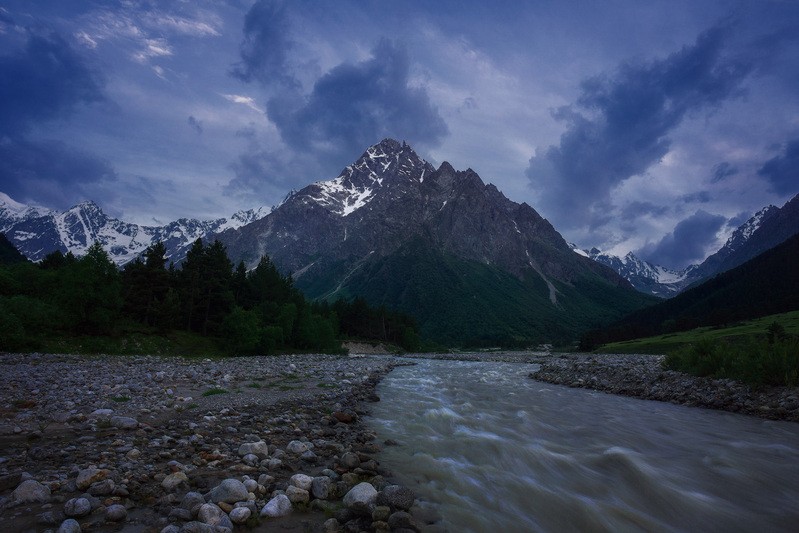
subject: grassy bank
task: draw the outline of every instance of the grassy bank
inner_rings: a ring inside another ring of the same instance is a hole
[[[776,323],[789,335],[799,335],[799,311],[791,312],[768,316],[735,324],[727,327],[701,327],[689,331],[673,333],[626,341],[606,344],[594,351],[598,353],[633,353],[666,354],[702,342],[722,342],[734,345],[748,342],[765,340],[768,336],[768,331],[771,324]]]

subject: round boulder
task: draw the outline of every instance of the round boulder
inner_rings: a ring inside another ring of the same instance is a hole
[[[377,505],[384,505],[396,509],[407,511],[413,506],[415,499],[415,495],[412,490],[406,487],[398,485],[389,485],[382,490],[378,495],[377,500]]]
[[[370,483],[362,482],[352,488],[344,497],[343,502],[345,506],[357,512],[370,512],[370,507],[373,506],[377,498],[378,492]]]
[[[268,446],[266,442],[262,441],[256,442],[246,442],[240,445],[238,451],[238,455],[242,457],[247,456],[245,455],[253,454],[257,456],[261,459],[268,457],[269,453]]]
[[[22,482],[13,492],[13,498],[16,502],[23,503],[27,503],[40,502],[44,503],[49,502],[51,495],[50,488],[34,480],[30,479]]]
[[[226,527],[231,529],[233,528],[233,524],[227,514],[218,506],[212,503],[208,503],[201,506],[198,513],[198,520],[203,523],[213,526],[217,526]]]
[[[230,519],[234,524],[242,524],[246,523],[249,519],[252,512],[249,508],[245,507],[236,507],[229,513]]]
[[[292,504],[306,503],[310,500],[309,491],[299,488],[292,485],[286,488],[285,494],[288,497]]]
[[[64,508],[64,514],[69,517],[82,517],[91,513],[92,508],[91,503],[87,498],[80,497],[78,498],[73,498],[67,501]]]
[[[289,484],[298,488],[305,490],[310,490],[313,482],[313,478],[304,474],[300,473],[292,476],[289,481]]]
[[[301,441],[295,440],[289,442],[286,448],[287,451],[294,454],[299,455],[309,450],[308,444]]]
[[[82,532],[80,524],[75,519],[69,518],[62,523],[56,533],[80,533]]]
[[[171,492],[175,490],[183,484],[187,484],[189,480],[184,472],[179,471],[168,475],[162,480],[161,485],[167,492]]]
[[[248,496],[248,492],[244,484],[238,480],[233,478],[229,478],[224,480],[210,491],[209,498],[211,502],[217,503],[221,502],[230,503],[235,503],[239,501],[246,501]]]
[[[80,490],[87,490],[92,484],[103,480],[110,476],[110,471],[106,469],[88,468],[79,472],[76,479],[76,487]]]
[[[274,518],[285,516],[289,514],[292,510],[292,504],[288,497],[284,494],[280,494],[268,501],[261,511],[259,516]]]
[[[127,510],[124,505],[118,504],[113,504],[106,508],[106,520],[113,522],[119,522],[125,520],[127,517]]]

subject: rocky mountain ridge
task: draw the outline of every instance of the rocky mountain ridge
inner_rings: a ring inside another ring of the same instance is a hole
[[[86,201],[62,211],[21,204],[0,192],[0,230],[25,256],[36,262],[55,250],[80,256],[95,242],[100,242],[114,262],[121,266],[137,257],[151,244],[161,240],[166,246],[168,259],[180,260],[190,245],[198,238],[204,238],[246,225],[269,214],[268,207],[238,212],[230,217],[205,221],[183,218],[162,226],[144,226],[125,222],[109,216],[94,202]]]
[[[632,252],[622,257],[602,252],[596,248],[589,250],[582,250],[572,244],[572,249],[578,254],[585,256],[610,267],[631,283],[639,291],[661,297],[669,298],[678,294],[687,288],[738,266],[785,241],[792,236],[799,232],[799,194],[781,208],[771,205],[764,207],[733,231],[723,247],[697,265],[690,265],[681,271],[653,264],[639,258]]]

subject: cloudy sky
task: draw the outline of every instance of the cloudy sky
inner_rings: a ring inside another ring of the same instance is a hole
[[[791,1],[491,1],[425,1],[119,0],[13,0],[0,3],[0,190],[20,202],[62,209],[89,198],[116,217],[145,224],[164,223],[181,217],[214,218],[248,208],[276,204],[290,191],[317,180],[333,178],[369,146],[388,136],[407,141],[435,166],[446,160],[459,169],[472,168],[512,200],[530,203],[571,242],[623,254],[631,250],[659,264],[680,268],[714,251],[735,227],[764,205],[781,205],[799,191],[799,3]]]

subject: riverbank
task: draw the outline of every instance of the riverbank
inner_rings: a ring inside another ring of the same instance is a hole
[[[531,373],[529,378],[549,383],[589,389],[645,399],[663,401],[677,404],[736,412],[768,419],[799,422],[799,388],[771,387],[759,389],[728,379],[716,379],[696,377],[674,371],[663,370],[662,363],[664,356],[616,354],[555,354],[533,361],[541,365],[539,370]]]
[[[319,355],[232,358],[215,360],[137,356],[83,356],[36,354],[0,354],[0,371],[5,385],[0,411],[0,523],[8,531],[120,531],[176,533],[237,530],[246,526],[253,532],[275,530],[288,531],[387,530],[391,527],[412,526],[424,531],[436,531],[436,515],[416,503],[412,491],[389,483],[390,475],[375,459],[382,446],[361,420],[371,402],[379,401],[374,387],[397,364],[388,357],[355,358]]]

